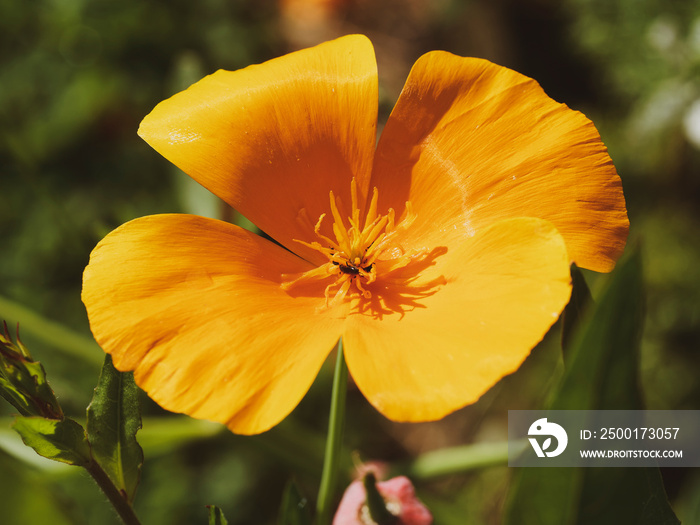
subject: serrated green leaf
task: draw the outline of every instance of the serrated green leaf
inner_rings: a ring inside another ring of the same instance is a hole
[[[222,511],[217,507],[212,505],[207,507],[209,515],[209,525],[227,525],[228,523]]]
[[[86,438],[84,429],[80,424],[70,419],[56,420],[39,417],[29,417],[17,416],[12,428],[19,433],[24,443],[32,448],[40,455],[49,459],[79,466],[87,466],[90,462],[90,448]]]
[[[571,338],[566,372],[561,385],[549,408],[555,410],[642,409],[641,396],[638,387],[639,348],[643,321],[644,304],[640,253],[636,251],[619,263],[604,292]],[[540,525],[582,525],[592,523],[599,525],[616,525],[623,523],[674,525],[679,523],[667,500],[658,468],[521,468],[514,472],[503,521],[505,525],[535,524]]]
[[[294,480],[290,480],[287,484],[284,491],[278,519],[278,525],[311,525],[312,521],[309,505],[309,501],[302,494]]]
[[[133,500],[140,478],[141,467],[143,463],[143,452],[136,439],[136,433],[141,427],[141,421],[137,387],[133,379],[133,373],[118,372],[112,364],[111,357],[107,354],[93,398],[87,410],[87,432],[93,457],[125,497],[130,504]]]

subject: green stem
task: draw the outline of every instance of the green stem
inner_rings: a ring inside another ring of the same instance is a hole
[[[331,521],[342,443],[345,415],[345,407],[348,373],[343,351],[342,340],[338,344],[338,349],[333,381],[329,426],[324,459],[324,464],[317,502],[317,525],[328,525]]]
[[[132,507],[119,490],[115,486],[111,480],[97,462],[92,460],[85,468],[103,492],[107,497],[121,519],[125,525],[141,525]]]

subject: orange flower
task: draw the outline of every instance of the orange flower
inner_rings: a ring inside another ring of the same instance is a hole
[[[624,248],[628,225],[620,180],[593,124],[585,116],[549,99],[535,81],[484,60],[431,51],[417,61],[376,146],[377,74],[372,44],[363,36],[348,36],[235,72],[219,71],[160,104],[144,120],[138,133],[155,149],[260,227],[279,245],[228,223],[190,215],[157,215],[136,219],[111,232],[94,250],[84,276],[83,296],[94,335],[119,370],[134,370],[136,382],[166,409],[227,424],[234,432],[248,434],[268,430],[291,412],[307,391],[338,338],[342,336],[349,370],[360,390],[381,413],[396,421],[432,421],[474,401],[505,375],[515,371],[560,314],[570,295],[569,262],[598,271],[609,271]]]

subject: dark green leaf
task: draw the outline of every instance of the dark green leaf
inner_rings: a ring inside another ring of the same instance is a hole
[[[641,396],[638,383],[639,347],[643,325],[644,307],[641,261],[640,255],[636,252],[619,263],[606,289],[593,309],[587,323],[572,336],[569,363],[557,395],[550,408],[554,410],[642,409]]]
[[[642,409],[641,396],[638,386],[639,346],[643,321],[644,305],[640,254],[636,251],[618,264],[602,296],[571,337],[568,352],[568,366],[561,385],[549,408],[555,410]],[[581,525],[591,523],[599,525],[617,525],[621,523],[641,523],[671,525],[679,523],[668,503],[659,471],[655,468],[522,468],[515,471],[503,522],[508,525],[531,523],[539,525]]]
[[[141,427],[141,421],[138,397],[138,388],[134,382],[132,373],[121,373],[112,366],[111,357],[107,355],[92,401],[87,410],[87,431],[94,458],[125,497],[128,502],[132,502],[140,479],[140,472],[143,461],[143,452],[136,439],[136,433]]]
[[[86,466],[90,461],[90,448],[85,436],[85,432],[82,426],[71,419],[55,420],[38,417],[26,417],[18,416],[13,425],[14,430],[18,432],[26,445],[31,447],[40,455],[49,459],[79,466]]]
[[[217,507],[212,505],[207,507],[209,515],[209,525],[227,525],[228,523],[222,511]]]
[[[571,339],[582,320],[583,316],[591,302],[591,294],[581,270],[575,264],[571,266],[572,292],[570,300],[564,310],[561,337],[561,342],[566,362],[568,361]]]
[[[312,521],[308,501],[301,493],[296,483],[291,479],[284,490],[278,521],[278,525],[311,525]]]

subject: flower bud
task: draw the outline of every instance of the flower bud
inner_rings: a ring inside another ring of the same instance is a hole
[[[434,521],[429,511],[416,496],[414,488],[410,480],[403,476],[396,477],[386,481],[376,483],[375,475],[371,472],[366,474],[364,480],[351,483],[344,495],[334,518],[333,525],[431,525]]]
[[[0,331],[0,394],[24,416],[39,416],[50,419],[63,419],[63,412],[52,390],[48,385],[45,371],[41,363],[33,360],[28,350],[20,340],[18,332],[15,343],[9,335],[7,324],[3,322],[4,333]]]

